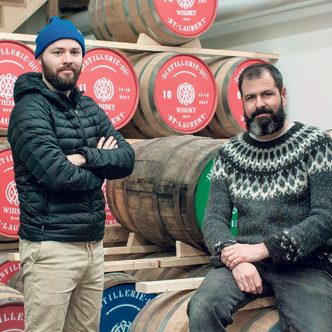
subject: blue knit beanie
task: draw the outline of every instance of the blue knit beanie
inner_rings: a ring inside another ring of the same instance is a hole
[[[58,40],[63,39],[72,39],[76,41],[80,44],[82,48],[82,53],[84,57],[85,51],[85,45],[84,38],[81,32],[75,27],[73,23],[67,20],[63,20],[56,16],[53,16],[50,20],[49,24],[47,25],[41,30],[39,32],[35,42],[36,43],[35,56],[36,59],[48,46]]]

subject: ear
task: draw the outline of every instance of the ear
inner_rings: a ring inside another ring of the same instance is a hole
[[[40,54],[37,58],[38,63],[41,65],[41,57]]]
[[[286,88],[284,85],[281,91],[281,97],[283,106],[285,106],[287,101],[287,97]]]

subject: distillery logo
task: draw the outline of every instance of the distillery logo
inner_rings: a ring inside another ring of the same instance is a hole
[[[18,77],[10,73],[8,73],[6,74],[0,75],[0,96],[5,99],[8,100],[12,99],[13,94],[14,84]]]
[[[15,82],[20,75],[29,72],[38,72],[40,67],[37,61],[34,57],[34,53],[32,49],[25,45],[18,42],[1,40],[0,43],[0,115],[0,128],[8,128],[10,114],[14,106],[13,91]]]
[[[10,149],[7,148],[3,150],[0,149],[0,179],[1,177],[0,186],[0,234],[7,237],[12,238],[18,238],[17,234],[19,226],[19,219],[20,213],[18,205],[19,205],[18,195],[16,187],[15,178],[14,180],[13,161],[12,154]]]
[[[113,98],[114,92],[114,86],[111,80],[108,79],[104,77],[103,77],[100,79],[96,80],[95,84],[94,85],[94,92],[96,97],[103,102],[105,102],[109,101]]]
[[[0,265],[0,282],[5,284],[9,284],[8,283],[13,276],[19,271],[20,267],[20,262],[16,261],[7,261]]]
[[[194,0],[177,0],[178,5],[185,10],[189,9],[190,8],[194,5]]]
[[[104,290],[103,294],[100,329],[100,332],[125,332],[129,331],[131,325],[140,310],[156,296],[155,294],[145,294],[136,291],[134,281],[133,283],[116,285]]]
[[[135,72],[132,66],[123,54],[107,48],[94,48],[87,52],[83,61],[82,71],[78,81],[78,87],[88,95],[92,97],[105,112],[116,129],[121,128],[130,121],[136,110],[138,102],[139,92],[138,80]]]
[[[6,306],[0,308],[0,331],[3,332],[23,332],[24,330],[24,309],[23,304],[20,303],[21,299],[19,302],[15,302],[18,300],[14,297],[10,297],[10,304]]]
[[[15,181],[11,181],[7,186],[5,191],[5,195],[7,200],[10,204],[17,205],[15,206],[19,205],[18,195],[16,187],[16,183]]]
[[[217,96],[216,83],[213,75],[205,63],[197,57],[189,55],[176,55],[165,61],[156,76],[154,90],[154,98],[157,110],[166,124],[171,128],[180,132],[185,132],[189,134],[197,132],[204,128],[211,120],[215,112],[217,100]]]
[[[185,82],[182,84],[180,84],[177,90],[177,96],[179,103],[180,103],[185,106],[187,106],[193,103],[195,98],[195,90],[193,86],[189,83]]]

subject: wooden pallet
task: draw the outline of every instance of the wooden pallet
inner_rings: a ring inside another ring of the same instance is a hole
[[[113,225],[105,225],[104,245],[106,251],[108,246],[119,246],[127,242],[129,234],[129,231],[124,228],[118,224]],[[6,259],[12,261],[19,261],[20,259],[18,250],[19,242],[18,241],[14,242],[10,242],[6,243],[4,242],[0,242],[0,258]]]
[[[160,252],[165,252],[164,248],[149,243],[144,239],[134,233],[130,233],[120,225],[108,225],[106,229],[104,240],[105,266],[105,272],[129,271],[130,270],[170,267],[205,264],[209,263],[209,257],[206,253],[177,240],[176,245],[176,255],[171,254],[167,257],[162,257],[135,259],[126,259],[126,255],[135,254],[144,254]],[[18,242],[12,243],[0,243],[0,257],[12,261],[19,261]],[[126,240],[126,245],[115,245],[118,243],[122,243]],[[112,244],[112,246],[106,247],[107,244]]]
[[[104,263],[105,272],[112,272],[145,269],[184,266],[205,264],[209,263],[209,256],[204,252],[190,246],[180,241],[176,241],[176,255],[171,255],[167,257],[160,257],[136,259],[120,259],[108,261]],[[122,247],[105,248],[105,256],[114,255],[123,255],[135,253],[142,253],[165,252],[165,249],[155,245],[152,245],[134,233],[130,233],[128,239],[127,245]]]

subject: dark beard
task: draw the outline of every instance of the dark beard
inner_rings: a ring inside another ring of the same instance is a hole
[[[276,132],[281,129],[284,125],[285,120],[286,116],[282,103],[281,102],[278,111],[274,114],[270,109],[264,108],[259,109],[252,113],[250,117],[244,114],[246,126],[248,131],[257,136],[262,136],[272,134]],[[255,117],[261,114],[271,114],[271,117],[258,118],[255,122]]]
[[[68,69],[72,69],[74,74],[71,78],[65,79],[58,77],[43,61],[41,62],[42,66],[42,71],[46,80],[58,91],[64,92],[65,91],[69,91],[74,89],[77,81],[81,72],[81,67],[77,70],[76,71],[70,66],[64,67],[57,71],[59,72],[62,70]]]

